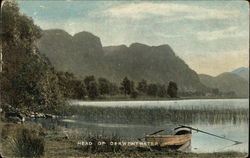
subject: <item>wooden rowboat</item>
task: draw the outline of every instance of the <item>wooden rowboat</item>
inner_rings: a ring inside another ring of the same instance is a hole
[[[182,129],[178,131],[173,135],[147,135],[145,136],[145,140],[148,142],[152,142],[152,144],[155,144],[150,147],[161,149],[159,148],[167,148],[179,150],[186,150],[191,144],[191,140],[192,134],[191,130]]]

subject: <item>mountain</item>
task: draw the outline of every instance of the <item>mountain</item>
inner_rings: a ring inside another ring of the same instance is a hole
[[[54,67],[58,70],[71,72],[75,74],[82,75],[88,75],[95,74],[100,77],[104,75],[103,73],[107,71],[103,62],[103,58],[104,54],[101,43],[100,38],[88,32],[82,32],[78,33],[73,36],[62,30],[56,29],[51,30],[47,30],[42,32],[42,38],[38,41],[38,45],[39,51],[47,56],[51,62]]]
[[[249,68],[244,67],[240,67],[240,68],[234,70],[230,73],[236,74],[240,76],[249,82]]]
[[[200,80],[205,86],[213,88],[218,88],[220,91],[225,92],[235,92],[237,96],[244,97],[248,97],[249,91],[248,86],[249,88],[248,82],[244,79],[236,74],[225,72],[227,73],[223,73],[215,77],[209,76],[210,75],[200,74],[199,76]]]
[[[145,78],[148,82],[161,83],[167,85],[169,81],[176,81],[181,91],[200,91],[208,89],[200,82],[199,77],[196,72],[189,68],[189,66],[180,58],[176,55],[169,45],[151,46],[139,43],[134,43],[129,46],[123,45],[102,47],[100,38],[88,32],[82,32],[78,33],[73,36],[62,30],[55,30],[44,30],[42,37],[38,43],[38,47],[41,53],[45,54],[48,57],[55,68],[61,71],[68,71],[80,76],[94,75],[97,77],[104,77],[119,84],[126,75],[131,80],[138,81]]]

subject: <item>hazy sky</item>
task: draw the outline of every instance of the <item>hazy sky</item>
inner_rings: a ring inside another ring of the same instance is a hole
[[[182,58],[188,65],[198,73],[203,73],[213,75],[217,75],[222,72],[226,72],[242,66],[248,67],[249,63],[249,16],[248,3],[244,1],[149,1],[141,1],[137,0],[129,1],[80,1],[67,0],[63,1],[18,1],[21,11],[27,15],[33,18],[35,23],[43,29],[47,29],[58,28],[63,29],[72,34],[82,31],[88,31],[100,37],[103,46],[125,44],[129,46],[131,43],[136,42],[152,45],[168,44],[172,47],[176,54]]]

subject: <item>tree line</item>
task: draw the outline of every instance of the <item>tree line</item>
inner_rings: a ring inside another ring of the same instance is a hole
[[[102,97],[109,96],[122,95],[126,97],[135,98],[139,96],[163,97],[169,97],[173,98],[177,97],[177,92],[178,88],[175,82],[171,81],[167,87],[163,84],[153,83],[149,83],[144,79],[136,83],[135,81],[131,80],[127,77],[123,77],[125,78],[119,83],[121,84],[114,83],[105,78],[97,78],[93,75],[87,76],[81,80],[77,79],[72,73],[66,72],[58,72],[59,86],[65,98],[74,99],[87,99],[85,98],[91,99],[104,98]]]

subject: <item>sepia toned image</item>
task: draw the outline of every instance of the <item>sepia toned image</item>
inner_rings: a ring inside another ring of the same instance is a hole
[[[245,1],[195,1],[112,0],[43,0],[4,0],[1,4],[1,18],[0,87],[0,158],[19,157],[131,157],[191,158],[195,157],[208,158],[248,157],[249,139],[249,3]]]

